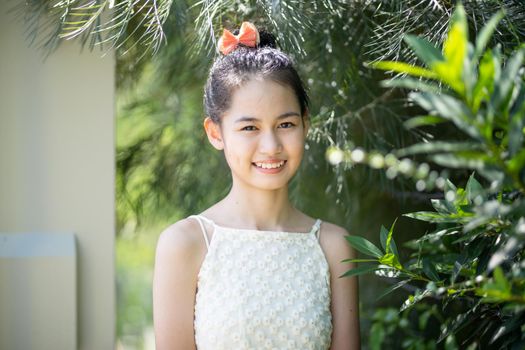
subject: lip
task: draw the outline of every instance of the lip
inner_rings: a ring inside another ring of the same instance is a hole
[[[281,167],[277,168],[272,168],[268,169],[262,168],[257,167],[256,162],[252,163],[252,164],[256,169],[258,171],[265,174],[275,174],[281,172],[286,165],[287,164],[287,160],[276,160],[278,161],[272,160],[268,160],[270,161],[259,162],[262,163],[275,163],[279,162],[284,161],[284,163]]]

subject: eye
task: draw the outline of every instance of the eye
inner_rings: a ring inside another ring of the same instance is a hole
[[[248,131],[252,131],[256,129],[255,128],[253,125],[248,125],[250,126],[246,126],[241,129],[241,131],[243,130]],[[254,129],[246,129],[248,128],[254,128]]]
[[[295,126],[295,124],[291,122],[286,122],[279,124],[282,125],[289,125],[289,127],[283,127],[286,128],[290,128],[294,126]]]

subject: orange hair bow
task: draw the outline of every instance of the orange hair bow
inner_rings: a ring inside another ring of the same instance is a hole
[[[255,47],[259,44],[260,40],[259,33],[256,27],[252,23],[248,22],[243,22],[238,35],[232,34],[229,30],[225,29],[223,30],[223,34],[218,43],[219,50],[225,55],[227,55],[238,47],[239,44],[250,47]]]

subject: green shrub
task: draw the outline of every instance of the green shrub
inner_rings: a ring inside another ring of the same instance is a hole
[[[394,61],[382,61],[370,65],[376,68],[396,72],[399,76],[384,82],[384,86],[410,88],[409,99],[424,109],[428,114],[410,119],[404,124],[409,128],[432,128],[441,123],[450,123],[459,136],[452,140],[440,140],[435,137],[384,156],[376,152],[367,153],[360,149],[328,149],[327,157],[333,162],[362,163],[386,171],[390,179],[401,174],[414,179],[419,192],[438,188],[443,191],[443,197],[430,200],[435,211],[407,213],[406,217],[424,221],[433,225],[433,230],[406,244],[413,251],[408,261],[401,261],[393,236],[394,222],[389,229],[382,227],[380,233],[381,249],[362,237],[347,235],[348,243],[371,258],[345,260],[360,263],[359,267],[348,271],[343,277],[370,273],[397,280],[383,295],[404,286],[411,286],[413,291],[400,308],[400,314],[394,317],[397,326],[393,327],[382,317],[376,317],[372,329],[378,336],[370,341],[373,346],[387,345],[385,335],[402,330],[406,312],[418,305],[421,317],[435,316],[441,324],[436,344],[449,348],[476,348],[525,348],[525,200],[525,155],[524,140],[525,128],[524,46],[519,47],[505,59],[499,48],[485,49],[503,13],[496,14],[479,33],[474,43],[469,43],[466,16],[462,6],[458,5],[453,14],[443,49],[439,50],[423,38],[407,35],[405,41],[426,66],[422,67]],[[426,339],[406,333],[408,343],[399,346],[425,349]],[[466,171],[473,173],[464,186],[457,186],[450,180],[454,174]],[[441,174],[425,162],[418,163],[414,159],[423,159],[441,169]]]

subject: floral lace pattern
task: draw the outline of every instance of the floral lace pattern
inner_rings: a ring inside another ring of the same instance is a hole
[[[306,349],[325,350],[330,347],[332,328],[330,277],[329,266],[315,234],[319,227],[315,225],[310,233],[302,233],[231,229],[214,225],[214,232],[205,258],[198,275],[194,325],[196,345],[199,350],[244,349]]]

